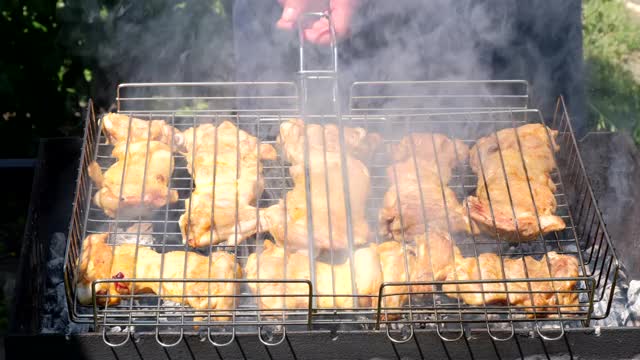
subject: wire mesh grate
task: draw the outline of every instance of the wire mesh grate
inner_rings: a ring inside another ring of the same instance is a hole
[[[82,256],[82,241],[88,236],[108,233],[107,242],[113,249],[124,244],[133,244],[136,256],[142,248],[161,254],[179,251],[207,256],[218,251],[233,254],[237,268],[245,269],[250,255],[265,253],[264,241],[274,240],[269,233],[260,233],[241,241],[236,226],[234,239],[195,249],[184,243],[179,218],[186,214],[190,221],[190,207],[184,202],[191,197],[195,186],[189,159],[175,151],[177,144],[171,143],[174,168],[167,188],[178,193],[177,201],[153,208],[145,215],[126,219],[109,217],[92,200],[97,188],[89,179],[88,168],[94,160],[104,173],[117,161],[112,155],[113,148],[101,130],[102,125],[90,104],[65,266],[67,293],[72,320],[101,326],[155,331],[159,329],[189,331],[198,328],[228,334],[244,331],[262,332],[264,327],[310,330],[343,325],[350,329],[386,329],[422,327],[435,329],[440,333],[464,334],[464,327],[485,324],[488,331],[533,326],[544,337],[546,327],[551,326],[551,335],[561,331],[567,323],[587,326],[590,320],[608,316],[593,312],[593,302],[612,298],[604,290],[608,281],[615,281],[619,266],[588,182],[564,106],[560,101],[551,128],[558,131],[557,143],[560,147],[551,179],[555,188],[556,213],[566,224],[565,228],[519,244],[509,243],[497,236],[449,232],[463,258],[478,258],[480,254],[494,254],[501,264],[503,277],[496,279],[456,280],[410,279],[408,259],[416,243],[403,233],[397,242],[402,246],[401,272],[405,273],[402,281],[385,281],[371,293],[361,294],[356,290],[353,251],[327,250],[315,254],[312,245],[305,253],[311,275],[307,278],[249,278],[235,273],[229,278],[175,276],[127,279],[131,292],[100,293],[95,289],[121,287],[123,279],[113,278],[98,279],[92,283],[92,305],[80,305],[76,286],[78,263]],[[180,132],[202,124],[220,124],[226,121],[257,138],[260,144],[278,146],[277,137],[280,124],[299,115],[296,88],[287,84],[247,84],[268,86],[272,95],[210,95],[219,84],[159,84],[164,96],[153,92],[155,84],[119,88],[118,105],[121,114],[145,120],[163,120]],[[443,134],[470,147],[480,138],[504,129],[545,121],[536,109],[492,110],[436,113],[420,111],[386,113],[365,108],[340,117],[306,115],[304,124],[338,124],[339,128],[358,127],[383,135],[382,145],[366,162],[370,184],[370,195],[364,204],[366,220],[370,229],[370,242],[380,246],[387,240],[379,231],[380,212],[386,192],[394,189],[393,177],[401,176],[388,151],[409,135],[418,133]],[[280,153],[276,159],[263,161],[256,171],[263,174],[264,189],[254,203],[257,218],[260,211],[283,201],[296,186],[290,173],[290,165]],[[577,259],[577,276],[536,278],[532,276],[508,278],[504,275],[505,261],[522,260],[525,256],[550,264],[546,255],[551,251]],[[459,201],[476,192],[478,176],[467,159],[461,159],[448,180],[440,179],[440,188],[449,188]],[[332,292],[318,294],[318,268],[322,262],[330,265]],[[188,293],[199,283],[207,288],[232,283],[233,292],[218,294]],[[230,298],[233,305],[221,308],[188,306],[189,299],[198,296],[210,303]],[[336,267],[347,263],[349,291],[336,290]],[[349,218],[354,206],[346,186],[345,204],[328,204],[327,208],[345,206]],[[482,303],[472,306],[460,300],[467,294],[480,295]],[[510,304],[511,297],[530,297],[532,302],[519,305]],[[534,297],[556,297],[556,301],[537,306]],[[562,305],[557,298],[562,296],[575,297],[576,303]],[[558,290],[554,286],[565,281],[575,283],[570,289]],[[178,294],[163,294],[161,289],[173,287],[182,287]],[[349,232],[347,241],[350,249],[360,248]],[[271,299],[284,299],[279,306],[263,307]],[[181,87],[189,87],[188,96],[175,96]],[[284,243],[284,258],[296,251]],[[124,90],[144,93],[124,97]],[[348,168],[340,174],[330,174],[348,179]],[[239,104],[246,105],[246,111],[233,111]],[[307,202],[313,202],[313,191],[307,191]],[[280,292],[260,292],[275,286]],[[163,267],[165,256],[161,256],[160,274],[164,273]],[[444,210],[453,211],[450,207],[444,199]],[[240,167],[239,152],[236,157],[236,169]],[[406,222],[400,209],[400,223]],[[238,210],[238,195],[236,191],[236,214]],[[286,275],[287,261],[282,260]]]

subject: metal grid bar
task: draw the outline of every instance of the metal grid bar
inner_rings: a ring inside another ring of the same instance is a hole
[[[522,80],[486,80],[476,81],[466,80],[462,81],[450,80],[448,81],[376,81],[356,82],[351,85],[349,107],[353,114],[415,114],[472,111],[481,111],[519,109],[526,109],[528,104],[530,88],[527,82]]]
[[[140,246],[141,226],[135,231],[116,230],[120,220],[107,218],[90,200],[94,190],[86,172],[89,163],[95,159],[105,171],[112,163],[109,146],[100,131],[98,122],[91,108],[88,115],[83,153],[65,266],[65,273],[71,317],[74,321],[113,326],[154,326],[160,343],[159,326],[176,327],[182,332],[191,325],[207,327],[210,341],[219,346],[211,337],[212,326],[230,330],[232,338],[237,328],[272,326],[320,326],[342,324],[357,324],[371,327],[409,325],[433,324],[442,336],[453,331],[445,324],[457,324],[459,335],[448,340],[457,340],[464,334],[464,323],[484,323],[491,334],[490,324],[506,324],[514,330],[514,323],[529,324],[549,321],[583,321],[586,326],[591,319],[604,317],[608,314],[592,314],[593,302],[608,297],[610,306],[612,294],[604,292],[606,282],[615,281],[619,266],[583,169],[565,110],[559,111],[551,127],[560,131],[558,142],[561,147],[557,163],[560,171],[553,172],[559,214],[567,224],[566,230],[529,242],[530,248],[516,248],[520,256],[544,255],[550,249],[577,257],[580,263],[579,277],[570,279],[554,278],[555,282],[571,280],[580,284],[574,290],[554,293],[574,293],[579,295],[580,305],[573,311],[562,310],[560,305],[528,306],[523,307],[486,304],[480,307],[467,306],[448,297],[439,287],[446,282],[439,281],[415,282],[411,280],[408,267],[404,269],[408,282],[382,284],[379,294],[378,306],[363,308],[357,306],[359,298],[373,295],[357,295],[354,262],[350,256],[352,294],[335,294],[335,276],[333,272],[334,309],[316,308],[314,260],[310,262],[312,280],[306,282],[313,297],[309,309],[269,309],[282,312],[278,320],[257,307],[258,297],[271,296],[248,291],[248,283],[285,283],[300,281],[293,279],[250,280],[242,279],[128,279],[133,283],[156,282],[161,290],[161,283],[182,283],[184,297],[187,283],[239,283],[240,292],[232,295],[235,304],[232,309],[193,309],[184,304],[177,306],[162,304],[162,294],[110,294],[108,298],[120,298],[121,305],[101,308],[95,304],[90,311],[78,305],[75,292],[76,266],[81,253],[80,245],[85,235],[112,230],[120,235],[135,236],[136,250]],[[509,111],[389,115],[352,115],[336,118],[307,116],[308,123],[327,121],[384,133],[386,145],[397,143],[401,137],[413,132],[440,132],[472,144],[481,134],[534,121],[542,121],[536,110]],[[127,223],[150,223],[154,230],[147,234],[156,238],[152,246],[162,254],[169,250],[189,250],[182,242],[177,218],[186,211],[183,201],[191,196],[193,181],[182,155],[174,154],[175,169],[168,187],[179,192],[179,202],[151,210],[150,219],[139,219]],[[230,118],[217,111],[143,111],[129,110],[122,113],[147,119],[163,119],[179,130],[209,122],[217,123]],[[257,208],[267,207],[286,197],[292,187],[286,164],[281,160],[264,164],[265,191],[257,202]],[[381,196],[390,186],[383,170],[391,164],[385,154],[378,152],[369,164],[372,195],[367,203],[368,218],[377,243],[383,241],[377,234],[377,217]],[[262,144],[275,144],[275,130],[286,117],[287,116],[238,113],[232,118],[235,125],[257,136]],[[482,235],[457,242],[461,248],[470,248],[474,257],[489,249],[501,259],[504,278],[504,259],[514,256],[514,250],[498,240]],[[260,251],[263,234],[239,244],[237,223],[234,244],[212,244],[197,252],[206,254],[216,251],[232,251],[235,255],[239,266],[243,266],[249,254]],[[448,185],[441,182],[441,188],[448,186],[461,198],[473,191],[478,176],[464,162],[454,173]],[[536,293],[531,284],[549,279],[531,279],[448,281],[450,285],[502,283],[506,295],[519,293],[509,289],[508,283],[526,283],[532,298]],[[392,291],[392,296],[407,295],[409,302],[401,308],[386,308],[384,298],[390,296],[385,288],[409,289],[404,292]],[[336,297],[353,297],[353,308],[338,308],[335,303]],[[433,291],[413,292],[411,285],[432,285]],[[343,168],[345,198],[348,203],[348,169]],[[404,263],[408,265],[407,250],[408,240],[403,239]],[[95,283],[117,283],[117,279],[101,279]],[[209,304],[217,297],[208,293],[206,297]],[[141,101],[155,101],[159,98],[140,97]],[[329,261],[334,265],[335,253],[331,251]],[[107,296],[93,293],[97,301]],[[236,192],[236,218],[238,211],[238,196]],[[220,319],[231,313],[231,320]],[[171,100],[196,100],[180,97]],[[285,297],[302,295],[284,293]],[[541,318],[551,314],[557,318]],[[292,116],[296,111],[295,107],[290,109]],[[329,210],[335,204],[326,203]],[[236,170],[240,161],[237,153]],[[187,264],[185,252],[184,274]],[[466,293],[458,287],[458,294]],[[285,257],[290,250],[285,246]],[[353,247],[351,235],[348,244]]]

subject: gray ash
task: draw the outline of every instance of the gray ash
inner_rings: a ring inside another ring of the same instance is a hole
[[[85,325],[79,325],[69,321],[69,319],[63,275],[64,257],[67,238],[63,233],[54,233],[50,242],[49,253],[46,265],[47,276],[44,296],[45,299],[41,315],[41,333],[72,334],[89,331],[89,327]]]

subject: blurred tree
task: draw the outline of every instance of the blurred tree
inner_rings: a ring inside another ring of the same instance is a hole
[[[82,135],[84,123],[83,114],[89,98],[93,98],[99,111],[106,111],[114,102],[117,84],[124,82],[153,81],[189,81],[228,80],[232,73],[232,40],[230,18],[231,0],[192,0],[179,2],[164,0],[21,0],[2,0],[0,4],[0,33],[2,40],[0,51],[0,158],[35,157],[38,138],[74,135]],[[5,189],[0,217],[0,259],[16,257],[25,223],[30,187],[29,178],[12,175]],[[6,326],[7,301],[0,293],[0,335]]]
[[[640,51],[640,24],[632,19],[623,2],[619,0],[585,0],[583,11],[583,44],[587,73],[587,90],[590,122],[594,128],[601,130],[615,130],[622,129],[631,133],[637,144],[640,144],[640,82],[635,78],[627,66],[628,57],[635,51]]]
[[[141,1],[127,0],[60,0],[54,1],[38,0],[21,1],[7,0],[0,3],[0,33],[3,37],[3,48],[0,52],[0,157],[17,157],[34,156],[36,138],[81,134],[83,123],[82,114],[89,98],[93,98],[99,108],[108,109],[115,97],[115,87],[122,82],[145,81],[185,81],[226,80],[232,73],[232,41],[230,18],[230,0],[188,1],[179,2],[164,0]]]

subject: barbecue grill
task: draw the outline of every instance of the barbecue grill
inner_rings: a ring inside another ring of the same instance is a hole
[[[168,186],[179,193],[179,202],[154,209],[150,217],[110,218],[91,201],[96,189],[89,178],[88,167],[95,160],[104,171],[114,162],[109,144],[102,131],[101,119],[89,101],[65,259],[64,276],[68,311],[71,322],[88,325],[110,348],[129,347],[152,338],[165,349],[190,344],[195,337],[207,341],[218,351],[252,337],[264,345],[267,352],[295,339],[315,339],[314,334],[366,334],[353,344],[386,335],[398,357],[397,345],[414,341],[423,357],[418,339],[430,334],[440,338],[447,356],[452,356],[445,343],[465,344],[470,351],[474,342],[490,342],[499,358],[498,342],[515,341],[520,357],[530,340],[518,340],[523,333],[539,339],[546,353],[548,344],[565,343],[570,350],[568,334],[591,332],[590,326],[609,315],[620,275],[621,267],[590,186],[563,99],[559,99],[552,119],[545,119],[538,110],[528,108],[530,89],[525,81],[398,81],[354,83],[350,89],[348,111],[343,111],[338,84],[337,48],[332,44],[333,67],[328,70],[306,70],[302,45],[299,83],[140,83],[119,85],[116,96],[117,113],[141,119],[162,119],[180,131],[202,124],[229,121],[258,138],[261,143],[275,145],[279,124],[291,118],[303,118],[306,124],[338,124],[344,144],[343,127],[358,127],[384,135],[384,144],[366,164],[371,172],[371,195],[367,202],[367,221],[376,230],[381,199],[392,180],[384,173],[387,167],[395,168],[384,150],[404,136],[416,132],[442,133],[472,146],[478,138],[529,123],[544,123],[557,132],[556,170],[552,173],[559,216],[566,222],[567,228],[518,245],[484,235],[456,236],[456,243],[466,257],[495,252],[502,259],[527,256],[539,258],[551,250],[578,258],[578,277],[553,278],[554,282],[571,281],[577,285],[566,293],[577,294],[578,304],[569,308],[556,305],[518,307],[510,304],[471,306],[454,299],[464,292],[459,285],[502,283],[508,296],[511,283],[526,283],[530,297],[543,292],[535,289],[534,283],[549,282],[549,278],[450,281],[458,290],[444,294],[442,281],[384,282],[374,296],[359,295],[355,288],[353,255],[355,248],[352,231],[348,228],[347,251],[328,250],[321,258],[333,266],[349,260],[352,289],[351,293],[333,293],[333,307],[319,307],[314,260],[309,262],[311,278],[306,280],[282,278],[251,280],[241,277],[230,279],[127,279],[134,283],[195,283],[238,283],[231,309],[195,309],[182,304],[191,294],[183,292],[182,301],[164,301],[161,294],[98,294],[95,285],[117,283],[119,279],[95,280],[91,306],[79,304],[76,282],[84,237],[109,231],[111,244],[131,243],[151,247],[160,253],[176,250],[200,252],[225,251],[234,254],[239,268],[244,266],[250,253],[260,253],[269,234],[260,233],[242,242],[237,239],[194,250],[183,243],[178,218],[183,214],[190,216],[190,209],[184,205],[194,186],[186,159],[174,152],[175,170]],[[250,283],[286,284],[294,282],[303,285],[304,291],[283,296],[308,298],[308,307],[263,310],[257,305],[263,294],[250,292]],[[286,198],[293,185],[286,161],[280,155],[277,160],[264,162],[265,191],[257,201],[256,212]],[[460,199],[474,192],[478,178],[466,161],[455,170],[449,186]],[[314,83],[328,81],[331,91],[326,113],[309,112],[319,108],[311,94]],[[387,307],[385,299],[401,294],[409,297],[405,306]],[[348,195],[344,204],[327,204],[327,208],[343,205],[350,225],[351,205]],[[353,297],[352,307],[337,307],[337,297]],[[414,291],[410,285],[433,285],[432,291]],[[374,298],[371,306],[356,306],[362,297]],[[101,305],[109,298],[119,298],[119,305]],[[373,243],[385,241],[372,229]],[[307,205],[314,201],[311,189],[307,188]],[[309,258],[315,259],[314,246],[308,246]],[[309,219],[310,234],[317,224]],[[343,164],[341,177],[349,177]],[[405,250],[410,239],[402,239]]]

